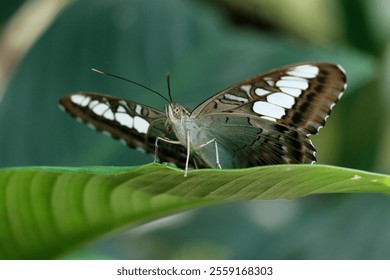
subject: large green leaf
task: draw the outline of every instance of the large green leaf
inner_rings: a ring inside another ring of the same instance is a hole
[[[1,242],[0,257],[4,259],[15,258],[25,258],[30,259],[55,257],[105,233],[127,225],[138,225],[152,219],[202,205],[229,200],[268,199],[290,199],[311,194],[328,193],[346,193],[369,192],[390,193],[390,176],[371,173],[356,170],[320,165],[311,166],[303,165],[282,165],[233,170],[193,170],[186,179],[181,170],[155,164],[138,167],[48,168],[43,167],[13,168],[0,170],[0,238]]]
[[[0,251],[0,258],[44,259],[54,257],[106,232],[128,224],[139,224],[156,217],[206,203],[204,201],[196,201],[164,194],[160,195],[152,194],[137,189],[127,183],[140,169],[126,169],[114,168],[107,170],[103,168],[83,169],[53,168],[22,168],[2,170],[0,174],[0,213],[1,221],[0,238],[1,242]]]

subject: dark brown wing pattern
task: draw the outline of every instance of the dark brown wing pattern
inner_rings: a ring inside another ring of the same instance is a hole
[[[167,118],[164,113],[151,107],[130,101],[96,93],[78,92],[62,97],[60,101],[60,106],[77,119],[86,123],[95,130],[103,132],[120,141],[130,147],[147,153],[154,154],[156,137],[164,137],[172,140],[176,140],[175,135],[166,133],[164,125]],[[159,142],[158,157],[163,162],[175,163],[179,167],[185,167],[186,151],[183,146],[169,144],[161,141]],[[203,166],[200,159],[198,159],[199,165]]]
[[[193,112],[194,117],[198,117],[210,114],[229,114],[256,117],[279,123],[298,130],[305,134],[316,134],[320,128],[324,125],[333,107],[341,97],[346,88],[346,78],[345,73],[341,66],[329,63],[306,63],[291,65],[269,71],[241,82],[222,91],[198,106]]]

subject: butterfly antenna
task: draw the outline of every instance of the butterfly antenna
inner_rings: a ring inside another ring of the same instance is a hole
[[[168,90],[168,95],[171,103],[172,102],[173,102],[171,94],[170,79],[170,73],[168,72],[167,71],[166,75]]]
[[[170,100],[169,100],[160,93],[155,90],[152,89],[144,85],[128,79],[122,77],[117,75],[101,71],[94,68],[91,68],[91,70],[100,74],[101,74],[117,78],[131,83],[141,87],[150,91],[156,94],[168,102],[170,102]]]

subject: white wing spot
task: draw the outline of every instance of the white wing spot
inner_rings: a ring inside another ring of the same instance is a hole
[[[258,114],[266,116],[277,119],[279,119],[286,114],[284,108],[281,107],[267,102],[262,101],[258,101],[254,103],[253,107],[253,111],[257,113]]]
[[[137,104],[135,110],[138,115],[142,115],[141,114],[142,107],[141,106]]]
[[[110,108],[107,104],[101,103],[99,104],[98,104],[92,108],[92,111],[96,114],[100,116],[104,116],[102,115],[108,110],[110,110]]]
[[[118,103],[123,106],[127,108],[128,106],[126,102],[127,101],[121,100],[119,100]]]
[[[107,131],[103,130],[101,133],[104,135],[112,137],[111,133]]]
[[[250,95],[250,91],[252,87],[251,85],[243,85],[239,88],[242,90],[249,96]]]
[[[271,103],[285,108],[289,108],[290,110],[295,103],[295,98],[287,94],[281,92],[277,92],[267,96],[267,101]]]
[[[134,121],[132,117],[126,114],[120,113],[116,113],[115,116],[115,120],[121,124],[122,125],[127,127],[131,129],[133,128],[133,125]]]
[[[135,116],[134,119],[134,127],[139,133],[143,133],[146,134],[150,125],[146,120],[138,116]]]
[[[91,98],[87,96],[81,95],[72,95],[71,98],[71,100],[73,103],[83,107],[87,106],[91,100]]]
[[[248,102],[248,99],[238,96],[235,96],[237,95],[227,93],[227,94],[224,95],[225,98],[230,100],[246,103]]]
[[[90,123],[86,123],[87,126],[93,130],[96,130],[96,127],[94,125]]]
[[[136,147],[136,150],[143,153],[146,153],[145,149],[141,147]]]
[[[341,71],[342,71],[345,76],[346,72],[345,70],[341,65],[337,64],[337,66],[340,70]]]
[[[271,92],[262,88],[256,88],[255,90],[255,94],[259,96],[263,96],[270,93]]]
[[[281,87],[293,88],[298,89],[304,90],[308,88],[309,86],[309,85],[308,81],[304,81],[288,80],[280,80],[276,82],[276,86]]]
[[[353,175],[355,176],[350,179],[354,180],[358,180],[362,178],[362,177],[358,175]]]
[[[103,117],[109,120],[113,121],[115,118],[113,112],[111,110],[107,110],[103,115]]]
[[[315,158],[316,156],[316,151],[313,151],[312,154]],[[310,145],[313,146],[313,144],[311,140],[312,139],[309,139]],[[315,163],[315,160],[311,162],[312,164]]]
[[[276,119],[271,117],[265,116],[261,116],[260,118],[268,120],[274,122],[276,122]]]
[[[78,105],[82,106],[84,105],[81,105],[86,97],[85,96],[76,94],[77,95],[71,95],[71,97],[70,98],[73,103]]]
[[[279,89],[283,92],[295,97],[299,97],[301,95],[302,91],[301,89],[292,88],[284,87],[280,87]]]
[[[322,124],[321,126],[318,126],[317,131],[318,132],[323,128]],[[306,136],[310,136],[311,134],[310,133]],[[326,123],[326,120],[325,121]]]
[[[273,79],[269,77],[265,77],[264,79],[269,86],[274,87],[275,83]]]
[[[85,98],[80,105],[80,106],[84,107],[88,105],[91,100],[91,98],[87,96],[85,96]]]
[[[279,79],[284,80],[290,80],[301,81],[306,82],[307,80],[307,79],[299,77],[293,76],[283,76]]]
[[[88,107],[92,109],[94,107],[99,104],[99,101],[95,100],[93,100],[89,103]]]
[[[117,111],[119,113],[126,113],[126,109],[122,106],[118,106]]]
[[[292,67],[290,72],[289,70],[287,73],[287,74],[292,75],[297,77],[306,78],[316,78],[319,73],[319,69],[317,66],[311,65],[298,65],[300,66]]]

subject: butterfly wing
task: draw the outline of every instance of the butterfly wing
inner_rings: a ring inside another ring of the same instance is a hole
[[[151,107],[140,104],[127,100],[116,98],[111,96],[94,93],[80,92],[61,97],[60,105],[73,116],[99,131],[106,132],[115,139],[119,140],[130,147],[152,154],[155,152],[155,143],[156,137],[163,137],[172,140],[177,140],[173,133],[167,134],[165,130],[165,126],[166,117],[164,113]],[[158,156],[161,161],[174,163],[180,167],[185,167],[186,151],[184,147],[180,145],[174,145],[161,141],[159,143]],[[197,159],[199,166],[203,166],[201,159]]]
[[[239,168],[260,165],[292,163],[311,163],[315,161],[315,149],[307,135],[316,134],[325,123],[333,107],[340,98],[346,87],[346,79],[344,71],[340,66],[328,63],[306,63],[291,65],[276,69],[259,75],[227,88],[201,104],[193,111],[191,116],[198,120],[198,124],[205,133],[204,139],[215,139],[218,144],[218,150],[221,164],[223,168]],[[215,148],[209,145],[198,150],[199,155],[212,167],[216,167]]]
[[[243,117],[232,115],[213,114],[207,115],[200,119],[202,134],[205,139],[215,139],[218,145],[218,151],[220,163],[223,168],[241,168],[262,165],[304,163],[311,163],[315,161],[315,149],[310,140],[306,135],[299,131],[281,124],[264,120],[254,117]],[[208,145],[197,150],[197,153],[212,167],[217,169],[215,145]]]
[[[191,114],[196,118],[212,114],[222,114],[248,116],[252,118],[256,118],[278,123],[297,130],[305,134],[316,134],[320,128],[324,125],[333,107],[339,99],[346,88],[346,78],[344,70],[339,65],[328,63],[306,63],[302,64],[295,64],[269,71],[241,82],[224,90],[202,103]]]

